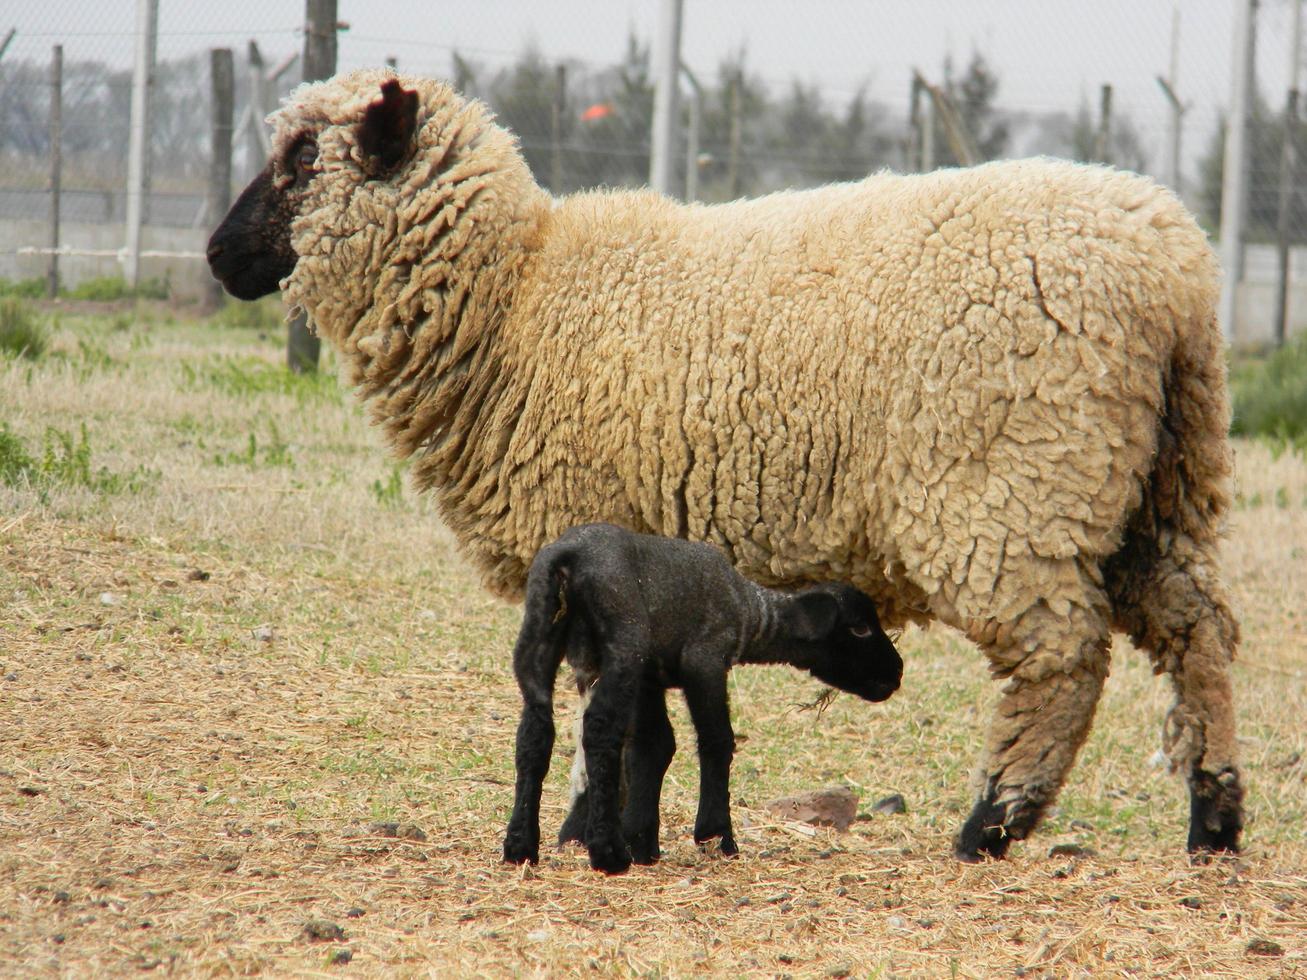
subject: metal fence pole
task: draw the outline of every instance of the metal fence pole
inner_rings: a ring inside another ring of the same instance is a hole
[[[1299,125],[1299,100],[1298,79],[1300,71],[1301,24],[1301,0],[1293,0],[1290,40],[1290,63],[1289,84],[1284,115],[1284,130],[1281,150],[1277,232],[1278,283],[1274,324],[1274,339],[1276,346],[1283,346],[1287,335],[1290,271],[1291,220],[1295,198],[1293,191],[1294,172],[1297,167],[1297,144]]]
[[[329,78],[335,73],[337,54],[337,0],[306,0],[305,39],[303,53],[303,81],[315,81]],[[290,321],[287,338],[287,364],[291,371],[309,373],[317,370],[320,353],[320,339],[309,331],[306,317],[302,314]]]
[[[1225,141],[1220,222],[1220,251],[1224,275],[1218,317],[1227,343],[1235,340],[1235,318],[1238,287],[1243,275],[1243,228],[1248,196],[1247,169],[1248,122],[1252,97],[1252,78],[1257,0],[1238,0],[1232,63],[1231,101]]]
[[[209,183],[207,194],[207,210],[208,222],[212,227],[219,222],[229,209],[231,202],[231,189],[234,95],[234,63],[232,50],[228,48],[211,48],[211,154]],[[223,291],[220,283],[214,280],[206,285],[206,307],[215,309],[222,304]]]
[[[681,0],[660,0],[658,31],[653,67],[655,90],[651,137],[650,184],[654,190],[667,195],[673,194],[674,165],[678,116],[678,83],[682,4]]]
[[[137,0],[137,29],[131,100],[127,202],[125,277],[132,289],[138,285],[142,227],[146,210],[145,193],[148,180],[148,161],[150,146],[150,101],[157,45],[157,24],[158,0]]]
[[[54,45],[52,53],[49,132],[50,148],[50,242],[51,252],[49,256],[47,274],[47,293],[50,298],[57,297],[59,289],[58,253],[60,242],[60,204],[62,157],[62,83],[63,45]]]

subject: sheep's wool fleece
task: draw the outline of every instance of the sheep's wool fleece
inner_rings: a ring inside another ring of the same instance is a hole
[[[415,154],[392,176],[367,180],[354,131],[388,73],[363,71],[300,89],[272,119],[280,148],[306,129],[318,133],[321,168],[292,234],[299,261],[282,288],[344,356],[348,374],[397,453],[413,456],[416,483],[436,493],[448,524],[500,594],[519,596],[534,552],[573,524],[605,519],[642,531],[708,540],[721,546],[744,574],[769,584],[845,579],[874,595],[888,624],[934,616],[978,634],[1041,603],[1063,616],[1120,545],[1130,516],[1150,492],[1157,510],[1197,540],[1209,540],[1229,498],[1228,404],[1214,312],[1218,275],[1206,238],[1176,197],[1143,176],[1042,158],[910,176],[881,173],[865,180],[714,206],[682,205],[647,191],[601,191],[553,199],[535,184],[511,136],[492,122],[488,109],[429,79],[400,78],[420,95]],[[1150,480],[1165,417],[1183,444],[1180,480]]]

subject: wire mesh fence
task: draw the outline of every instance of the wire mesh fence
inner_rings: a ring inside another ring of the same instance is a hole
[[[1219,231],[1223,120],[1228,108],[1234,0],[1197,5],[1158,0],[1105,0],[1091,5],[1068,2],[928,0],[912,5],[823,0],[799,6],[774,0],[684,0],[681,140],[674,191],[709,201],[858,177],[878,169],[913,170],[993,158],[1044,154],[1109,162],[1171,182],[1214,234]],[[544,7],[506,0],[457,9],[418,3],[368,4],[341,1],[338,70],[395,62],[400,70],[441,77],[488,102],[515,133],[540,183],[559,193],[603,185],[636,185],[648,181],[654,84],[650,60],[657,0],[572,0]],[[12,16],[15,33],[0,59],[0,275],[14,275],[16,247],[45,244],[38,227],[49,216],[50,64],[53,44],[63,45],[62,220],[70,225],[119,225],[124,221],[136,2],[108,0],[93,6],[22,1]],[[261,115],[299,81],[305,17],[304,0],[238,0],[220,5],[160,0],[145,214],[149,226],[201,235],[216,220],[205,203],[210,150],[210,48],[234,50],[236,125],[233,182],[242,186],[262,163]],[[1250,133],[1248,242],[1273,243],[1279,218],[1282,144],[1298,127],[1285,124],[1292,0],[1260,0],[1257,18],[1257,87]],[[1289,229],[1292,242],[1307,241],[1307,153],[1300,153],[1292,174]]]

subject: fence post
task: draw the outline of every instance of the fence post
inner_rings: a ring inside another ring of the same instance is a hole
[[[1095,139],[1095,159],[1101,163],[1112,164],[1111,129],[1112,99],[1113,92],[1111,84],[1102,84],[1100,91],[1100,111],[1099,124]]]
[[[678,103],[678,85],[682,16],[682,0],[659,0],[657,39],[652,63],[655,87],[651,139],[650,170],[649,182],[653,190],[669,196],[674,192],[674,163],[679,112]]]
[[[139,265],[141,245],[141,230],[147,210],[145,195],[149,180],[150,132],[150,97],[153,81],[157,39],[158,0],[137,0],[137,33],[131,99],[127,201],[127,218],[124,278],[134,290],[139,282]]]
[[[216,225],[230,208],[231,188],[234,97],[234,71],[233,54],[230,48],[211,48],[211,158],[207,211],[209,225]],[[222,304],[223,290],[218,281],[212,280],[206,288],[206,307],[216,309]]]
[[[335,73],[337,53],[337,0],[306,0],[305,40],[302,66],[304,82],[329,78]],[[320,352],[320,339],[309,331],[306,316],[301,313],[289,323],[287,341],[287,363],[290,370],[299,373],[310,373],[317,370]]]
[[[730,78],[730,123],[727,180],[728,199],[735,200],[740,196],[740,161],[742,138],[742,103],[743,67],[738,65]]]
[[[1287,335],[1288,305],[1290,281],[1290,257],[1291,219],[1296,196],[1293,192],[1293,178],[1297,163],[1297,148],[1299,117],[1299,100],[1298,79],[1300,67],[1301,26],[1302,0],[1292,0],[1293,5],[1291,22],[1289,87],[1284,115],[1284,130],[1280,161],[1277,238],[1278,283],[1274,324],[1274,340],[1277,347],[1283,346]]]
[[[1234,342],[1237,291],[1244,274],[1243,249],[1243,230],[1248,198],[1248,172],[1247,168],[1248,128],[1253,97],[1253,75],[1256,15],[1258,0],[1238,0],[1231,74],[1231,100],[1224,147],[1220,224],[1220,254],[1224,274],[1219,309],[1219,318],[1226,343]]]
[[[62,45],[54,45],[52,53],[49,132],[50,146],[50,185],[51,193],[50,216],[51,252],[49,256],[47,275],[47,293],[50,298],[56,298],[59,288],[58,251],[60,240],[60,206],[62,151],[62,78],[63,50]]]
[[[556,66],[551,105],[550,191],[557,196],[563,193],[562,161],[563,119],[565,108],[566,78],[566,66],[561,63]]]

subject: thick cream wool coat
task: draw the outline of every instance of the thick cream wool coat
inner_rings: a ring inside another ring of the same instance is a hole
[[[1211,564],[1229,489],[1228,407],[1215,305],[1219,273],[1205,236],[1173,194],[1137,174],[1040,158],[911,176],[882,173],[861,181],[714,206],[682,205],[647,191],[602,191],[553,199],[535,183],[513,141],[483,106],[432,80],[401,78],[420,95],[415,156],[391,177],[367,179],[354,131],[386,72],[361,72],[300,89],[272,119],[279,153],[307,130],[319,140],[319,167],[292,230],[298,262],[282,289],[343,356],[348,376],[398,456],[413,458],[415,482],[435,494],[447,523],[498,594],[519,596],[534,552],[571,525],[596,520],[719,544],[743,574],[772,585],[846,579],[875,597],[887,624],[939,618],[981,642],[1000,676],[1089,676],[1076,697],[1098,699],[1110,625],[1130,631],[1172,672],[1196,616],[1154,610],[1167,580],[1186,609],[1219,607],[1219,629],[1204,653],[1223,672],[1236,636]],[[1233,728],[1225,707],[1195,700],[1177,726],[1199,729],[1187,757],[1233,754]],[[991,751],[1013,743],[1000,718]]]

